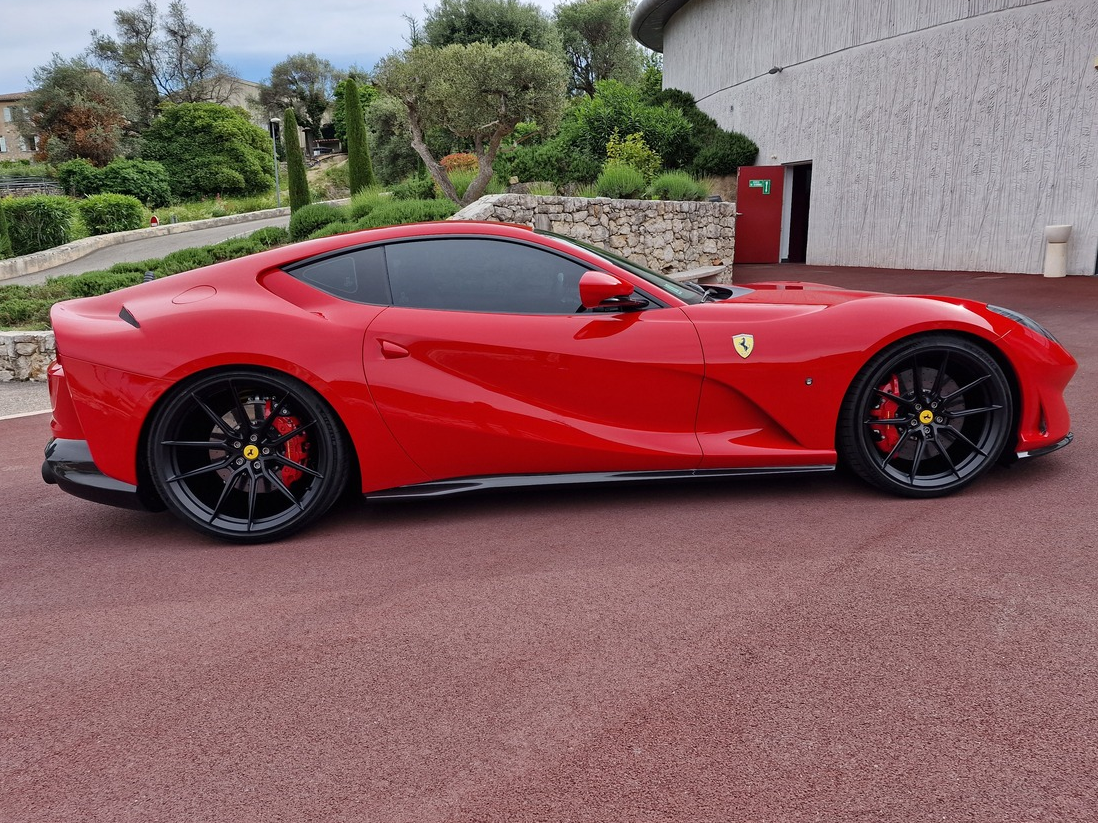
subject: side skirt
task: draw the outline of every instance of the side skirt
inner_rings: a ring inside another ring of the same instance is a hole
[[[663,481],[831,472],[835,470],[834,464],[784,467],[643,472],[606,472],[534,475],[507,475],[463,478],[454,480],[437,481],[364,493],[366,499],[405,499],[443,496],[483,490],[528,487]]]

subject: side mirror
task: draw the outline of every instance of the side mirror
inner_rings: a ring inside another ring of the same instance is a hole
[[[579,289],[581,304],[587,309],[610,308],[626,309],[643,307],[649,303],[645,300],[636,300],[632,298],[634,290],[632,285],[611,274],[592,270],[584,273],[579,280]]]

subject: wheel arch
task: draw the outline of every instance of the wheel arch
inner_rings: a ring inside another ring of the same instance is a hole
[[[180,391],[184,390],[186,386],[200,382],[209,377],[242,369],[253,370],[296,381],[316,397],[331,413],[350,456],[348,477],[346,483],[350,487],[357,482],[360,474],[358,447],[339,411],[322,392],[316,390],[309,382],[293,372],[266,365],[257,365],[253,363],[225,363],[200,369],[175,382],[169,389],[160,394],[148,410],[140,428],[137,451],[135,455],[138,493],[143,503],[158,511],[167,508],[156,489],[149,465],[149,441],[151,429],[161,409]]]

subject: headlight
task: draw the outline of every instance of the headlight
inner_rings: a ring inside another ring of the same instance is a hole
[[[1002,307],[988,304],[987,307],[990,311],[1013,320],[1034,332],[1054,342],[1060,343],[1054,335],[1034,320],[1018,312]]]

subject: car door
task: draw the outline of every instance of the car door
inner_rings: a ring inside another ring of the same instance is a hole
[[[694,429],[703,375],[700,341],[689,319],[675,306],[609,313],[582,310],[577,282],[589,265],[536,245],[515,240],[449,236],[389,243],[384,249],[393,305],[371,322],[364,337],[364,372],[382,417],[412,459],[433,479],[482,475],[688,469],[698,466],[701,453]]]

